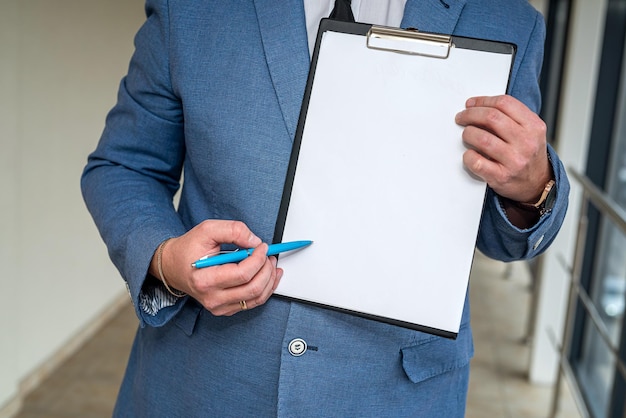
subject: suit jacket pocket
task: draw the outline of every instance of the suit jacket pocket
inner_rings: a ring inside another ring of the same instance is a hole
[[[440,337],[433,337],[412,346],[406,347],[401,349],[402,359],[402,366],[408,378],[414,383],[418,383],[447,372],[468,365],[473,355],[473,345],[471,332],[469,326],[462,327],[456,340],[453,340]]]

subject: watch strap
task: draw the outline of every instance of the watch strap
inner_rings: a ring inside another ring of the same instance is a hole
[[[517,207],[524,210],[540,213],[542,215],[553,207],[546,207],[546,203],[548,200],[552,201],[554,199],[548,199],[556,192],[555,180],[550,179],[545,185],[541,195],[538,200],[538,201],[534,203],[520,202],[509,199],[506,199],[511,202]]]

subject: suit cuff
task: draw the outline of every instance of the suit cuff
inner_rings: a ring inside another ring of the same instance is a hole
[[[548,151],[554,174],[557,189],[556,200],[552,210],[543,215],[535,225],[527,229],[521,229],[512,224],[508,219],[500,203],[499,198],[493,190],[488,189],[479,238],[477,244],[479,249],[488,256],[503,261],[512,261],[532,258],[545,251],[555,238],[563,222],[567,209],[570,186],[563,166],[552,147],[548,145]]]

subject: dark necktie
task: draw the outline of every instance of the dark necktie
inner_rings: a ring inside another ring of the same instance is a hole
[[[352,11],[351,6],[351,0],[335,0],[335,5],[329,17],[336,20],[346,21],[351,22],[355,21]]]

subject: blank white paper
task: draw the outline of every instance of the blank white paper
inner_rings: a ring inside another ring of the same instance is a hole
[[[512,55],[453,48],[447,60],[368,49],[365,36],[326,31],[323,36],[282,241],[311,239],[315,243],[304,250],[280,256],[279,263],[285,273],[276,293],[282,295],[451,332],[458,333],[476,241],[486,185],[468,174],[462,163],[464,147],[461,137],[462,129],[453,120],[470,96],[503,94],[506,90]]]

